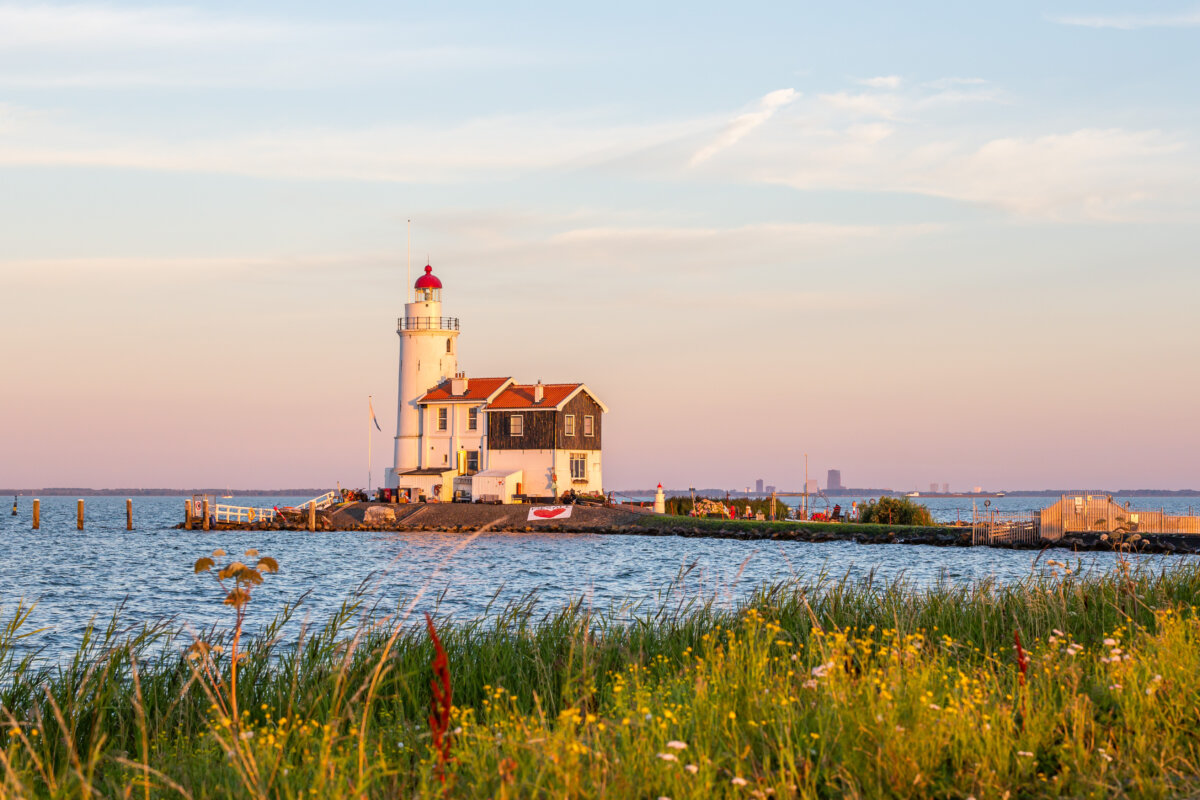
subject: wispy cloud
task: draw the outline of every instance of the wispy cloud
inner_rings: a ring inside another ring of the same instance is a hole
[[[899,75],[891,75],[887,76],[880,76],[857,80],[857,83],[873,88],[882,89],[896,89],[900,87],[902,79]]]
[[[182,86],[189,87],[322,86],[347,80],[377,80],[402,72],[442,70],[485,65],[528,63],[535,58],[528,50],[506,50],[499,47],[470,45],[448,40],[445,32],[383,21],[372,25],[347,22],[303,22],[292,18],[260,17],[205,11],[185,6],[126,8],[98,4],[54,5],[0,4],[0,86],[21,88]]]
[[[794,101],[798,96],[793,88],[772,91],[761,99],[757,110],[743,114],[734,119],[717,138],[696,152],[690,160],[690,165],[695,166],[708,160],[720,152],[732,146],[752,131],[767,122],[778,110]]]
[[[1200,26],[1200,10],[1192,10],[1175,14],[1137,14],[1082,16],[1065,16],[1049,17],[1050,20],[1059,24],[1085,27],[1130,30],[1150,28],[1172,28]]]

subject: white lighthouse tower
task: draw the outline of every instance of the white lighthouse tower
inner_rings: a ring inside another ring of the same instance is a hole
[[[457,339],[459,332],[459,319],[442,316],[441,295],[442,283],[432,272],[432,266],[426,265],[423,273],[414,284],[414,301],[405,304],[405,315],[398,320],[397,330],[400,342],[398,409],[393,466],[385,477],[385,485],[395,488],[402,473],[424,467],[420,445],[422,429],[421,408],[415,402],[431,389],[457,373]]]

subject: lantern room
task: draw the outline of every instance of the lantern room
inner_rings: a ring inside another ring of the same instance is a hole
[[[432,266],[427,264],[424,269],[425,274],[419,277],[414,285],[415,293],[415,300],[419,302],[423,301],[428,302],[432,301],[436,302],[440,302],[440,296],[442,287],[442,283],[437,277],[432,274]]]

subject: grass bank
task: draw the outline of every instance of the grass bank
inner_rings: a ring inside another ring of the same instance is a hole
[[[7,731],[0,766],[5,797],[269,797],[844,797],[1166,797],[1200,790],[1200,623],[1195,616],[1200,570],[1185,565],[1160,573],[1123,570],[1084,578],[1051,561],[1048,570],[1020,584],[917,589],[905,584],[830,580],[765,588],[736,611],[688,603],[620,619],[576,604],[539,616],[531,602],[513,604],[489,621],[438,625],[454,699],[445,725],[429,722],[435,648],[425,626],[402,613],[380,618],[351,601],[322,627],[283,640],[278,633],[297,609],[284,609],[273,625],[249,640],[206,631],[201,646],[166,623],[127,633],[118,617],[94,629],[70,663],[43,667],[20,649],[25,610],[10,615],[0,638],[0,713]],[[229,568],[215,603],[229,602],[231,618],[267,613],[232,593],[255,582]]]

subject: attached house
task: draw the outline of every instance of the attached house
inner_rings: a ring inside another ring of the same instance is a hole
[[[602,463],[601,456],[602,416],[608,409],[583,383],[510,385],[486,405],[487,427],[487,469],[492,472],[522,472],[522,494],[532,497],[559,497],[570,488],[578,492],[598,493],[602,491]]]

